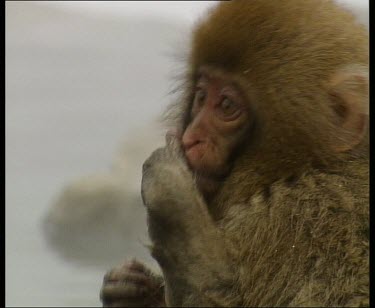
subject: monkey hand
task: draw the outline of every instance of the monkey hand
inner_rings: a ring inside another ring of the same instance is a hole
[[[203,198],[196,187],[193,176],[184,159],[178,139],[172,136],[167,136],[167,147],[156,149],[143,165],[142,192],[143,201],[147,209],[148,229],[150,238],[152,242],[151,254],[161,267],[165,280],[165,285],[166,302],[172,306],[217,306],[216,302],[212,302],[207,296],[211,297],[219,291],[218,286],[225,284],[233,285],[233,271],[230,260],[227,255],[223,235],[213,222]],[[222,270],[217,274],[216,266]]]
[[[182,154],[181,146],[177,138],[170,135],[167,138],[167,145],[154,151],[143,165],[142,187],[141,192],[143,201],[148,210],[154,212],[159,212],[159,214],[172,215],[170,214],[184,211],[182,205],[192,201],[192,197],[199,194],[195,186],[193,176],[186,163]]]
[[[212,251],[217,251],[219,246],[221,247],[222,236],[213,222],[203,198],[196,187],[193,176],[187,165],[181,152],[181,146],[177,138],[169,134],[166,147],[160,148],[153,152],[143,165],[142,192],[143,202],[147,208],[148,230],[150,238],[153,243],[152,255],[162,267],[163,260],[170,264],[170,260],[180,260],[177,264],[184,264],[189,261],[190,255],[182,255],[180,245],[184,245],[185,249],[194,241],[194,246],[187,249],[194,255],[206,256],[212,258]],[[199,243],[204,243],[203,247]]]
[[[176,249],[175,242],[187,243],[191,238],[198,237],[204,241],[203,239],[207,233],[212,233],[213,224],[204,201],[195,184],[193,176],[187,165],[181,152],[181,147],[177,138],[170,135],[167,138],[167,143],[166,147],[155,150],[143,165],[142,190],[142,197],[148,213],[148,229],[150,237],[154,245],[154,254],[158,248],[171,253]]]
[[[121,267],[113,269],[105,275],[101,292],[101,298],[104,307],[165,307],[164,292],[164,282],[162,277],[154,274],[141,263],[133,259],[131,262],[126,263]]]

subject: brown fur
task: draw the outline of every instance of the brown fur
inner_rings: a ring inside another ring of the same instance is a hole
[[[352,65],[368,67],[368,40],[366,32],[351,15],[328,0],[239,0],[221,3],[195,28],[181,102],[168,112],[169,124],[178,130],[185,130],[190,109],[193,89],[199,68],[203,66],[213,67],[230,75],[240,84],[253,108],[259,125],[249,136],[243,151],[233,163],[233,170],[220,185],[216,195],[207,204],[192,185],[193,181],[182,160],[170,154],[168,148],[155,152],[145,164],[142,187],[143,197],[149,212],[149,232],[154,245],[152,253],[161,266],[166,283],[167,305],[208,306],[355,306],[368,305],[369,285],[368,218],[368,129],[364,140],[349,152],[332,151],[332,144],[346,138],[344,130],[338,129],[338,118],[328,86],[330,79],[335,73]]]
[[[235,244],[234,254],[239,268],[239,287],[244,295],[244,306],[302,305],[334,306],[364,304],[368,301],[368,147],[367,138],[354,152],[336,155],[329,147],[330,141],[340,137],[336,128],[331,124],[333,118],[329,95],[325,89],[325,83],[340,68],[353,64],[368,65],[368,38],[365,29],[356,23],[353,16],[327,0],[284,0],[280,1],[246,0],[222,3],[210,13],[208,18],[199,23],[194,32],[187,80],[194,83],[199,66],[209,65],[237,75],[244,89],[248,89],[249,99],[262,123],[263,142],[255,146],[250,139],[248,149],[236,162],[232,172],[209,207],[225,233]]]
[[[228,209],[220,223],[226,235],[235,243],[242,243],[233,247],[233,252],[240,270],[239,283],[243,292],[245,306],[338,306],[368,304],[368,277],[369,273],[368,260],[368,174],[365,167],[360,177],[356,172],[349,174],[329,174],[317,171],[308,172],[292,185],[281,180],[272,184],[269,198],[261,194],[254,194],[247,204],[237,205]]]

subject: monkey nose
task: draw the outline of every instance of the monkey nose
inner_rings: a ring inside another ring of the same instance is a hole
[[[182,143],[184,150],[187,151],[196,145],[202,142],[201,140],[195,138],[193,139],[183,138]]]

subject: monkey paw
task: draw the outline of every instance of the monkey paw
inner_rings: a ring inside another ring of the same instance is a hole
[[[161,207],[165,207],[173,204],[177,201],[183,200],[187,200],[193,195],[192,190],[196,190],[193,177],[184,160],[178,141],[175,138],[171,137],[167,141],[167,145],[166,147],[155,150],[143,165],[142,187],[141,191],[143,202],[149,210],[156,210]]]
[[[165,306],[164,299],[164,283],[162,277],[155,275],[141,263],[133,259],[131,262],[125,264],[121,267],[111,270],[105,275],[101,292],[101,298],[104,307],[160,307]]]

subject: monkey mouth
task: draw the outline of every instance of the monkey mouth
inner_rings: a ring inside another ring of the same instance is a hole
[[[206,147],[206,145],[202,142],[195,144],[192,146],[186,149],[185,150],[185,155],[187,160],[193,169],[195,169],[197,162],[199,165],[199,163],[202,159],[205,153]]]

